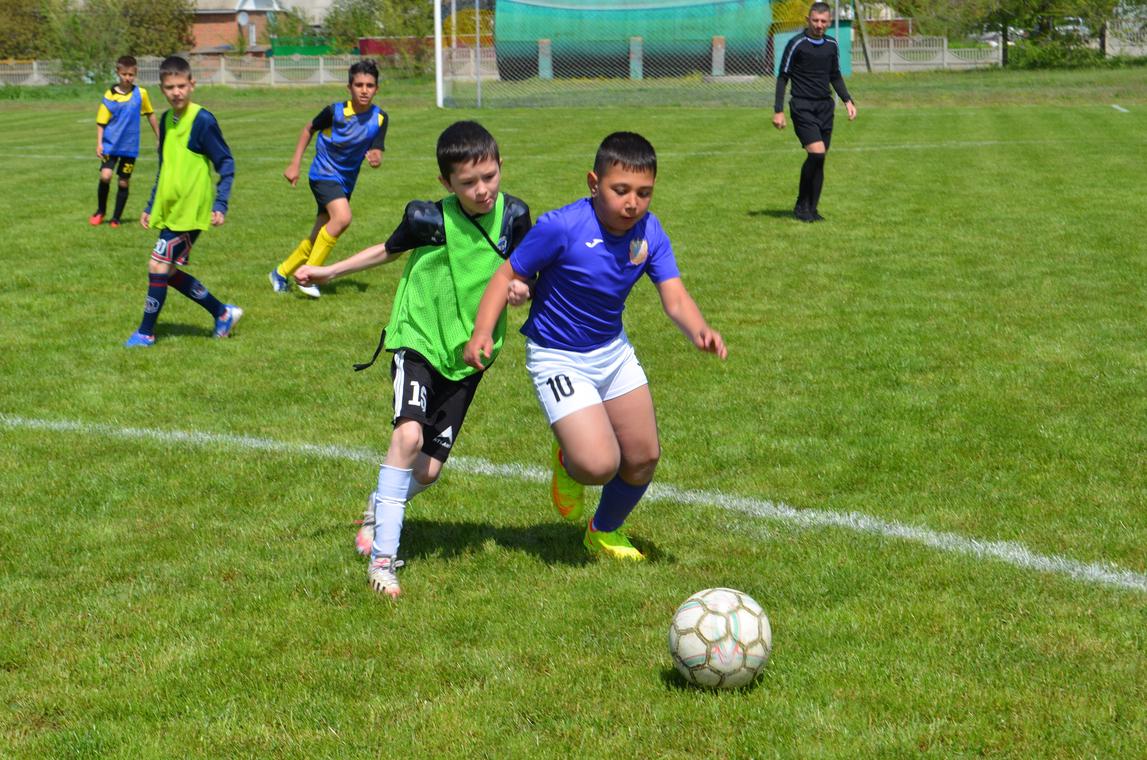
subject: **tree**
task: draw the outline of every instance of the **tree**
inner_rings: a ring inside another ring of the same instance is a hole
[[[118,0],[122,13],[121,17],[125,43],[133,55],[166,56],[190,49],[194,43],[192,32],[195,6],[192,0]]]
[[[357,46],[359,38],[375,36],[398,37],[424,37],[433,33],[433,6],[423,0],[336,0],[327,15],[325,25],[328,33],[338,47],[348,50]]]
[[[49,24],[48,13],[43,0],[5,0],[6,7],[4,23],[0,25],[0,58],[37,58],[48,52]]]
[[[54,49],[59,52],[65,79],[76,81],[101,80],[111,76],[115,59],[126,54],[137,56],[165,56],[189,49],[192,43],[191,35],[193,6],[190,0],[86,0],[82,8],[66,0],[62,0],[49,13],[50,38]]]
[[[314,31],[300,12],[294,9],[283,11],[272,12],[268,14],[267,32],[270,37],[298,38],[314,36]]]
[[[381,25],[378,15],[378,0],[336,0],[328,12],[324,24],[328,35],[337,49],[347,51],[357,47],[359,38],[377,36],[381,33]]]

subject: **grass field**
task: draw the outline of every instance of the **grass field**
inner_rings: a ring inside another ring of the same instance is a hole
[[[541,212],[579,197],[597,142],[614,128],[643,131],[660,151],[655,210],[672,238],[687,285],[731,349],[725,364],[692,350],[660,312],[654,289],[641,284],[630,299],[626,325],[652,380],[664,450],[655,490],[631,517],[631,535],[654,559],[638,568],[586,561],[576,532],[553,519],[543,478],[549,435],[529,389],[517,336],[485,381],[443,480],[407,510],[401,603],[386,603],[369,592],[351,537],[388,439],[389,380],[382,365],[357,374],[387,317],[400,266],[371,270],[336,283],[319,302],[271,294],[265,274],[310,227],[312,197],[280,179],[301,125],[340,90],[199,91],[197,100],[217,113],[239,166],[228,224],[204,234],[188,268],[222,298],[247,309],[233,339],[213,341],[206,314],[173,292],[162,314],[154,350],[120,348],[140,319],[152,233],[135,226],[93,229],[95,91],[6,101],[0,107],[0,153],[4,154],[0,515],[0,756],[4,757],[1021,757],[1143,757],[1147,746],[1147,252],[1142,157],[1147,146],[1147,83],[1137,70],[1044,74],[984,73],[852,78],[860,118],[838,123],[818,226],[789,219],[801,155],[791,131],[775,133],[766,110],[665,108],[436,111],[421,84],[384,85],[380,101],[393,117],[384,167],[363,172],[338,257],[387,238],[408,199],[440,197],[432,144],[449,120],[477,115],[501,140],[506,188]],[[748,591],[771,615],[774,657],[753,689],[721,694],[689,689],[673,670],[664,645],[671,612],[693,591],[720,584]],[[147,135],[128,215],[138,216],[155,168]]]

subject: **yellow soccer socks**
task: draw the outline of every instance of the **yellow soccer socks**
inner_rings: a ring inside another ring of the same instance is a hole
[[[319,230],[306,263],[311,266],[322,266],[328,256],[337,242],[338,238],[330,234],[325,225]]]
[[[279,275],[284,278],[290,278],[298,268],[308,261],[312,251],[312,242],[308,239],[303,239],[293,252],[278,266],[276,270]]]

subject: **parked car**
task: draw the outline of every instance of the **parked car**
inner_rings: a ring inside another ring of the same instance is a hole
[[[1076,17],[1065,17],[1053,27],[1057,33],[1067,36],[1075,36],[1087,40],[1091,35],[1090,30],[1084,22],[1082,18]]]
[[[1002,35],[998,26],[985,26],[980,33],[972,36],[971,39],[985,43],[992,47],[998,47],[1002,39]],[[1009,26],[1008,29],[1008,45],[1014,45],[1016,41],[1027,36],[1027,31]]]

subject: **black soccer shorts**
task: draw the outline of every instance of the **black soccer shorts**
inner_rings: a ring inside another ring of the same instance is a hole
[[[422,452],[445,463],[456,440],[483,374],[479,372],[458,380],[452,380],[443,376],[421,355],[411,349],[400,349],[394,353],[391,366],[394,394],[394,425],[401,419],[410,419],[422,423],[423,441]]]
[[[344,198],[349,202],[350,198],[350,194],[346,193],[339,182],[331,180],[309,180],[309,185],[317,205],[317,213],[321,214],[326,212],[326,207],[331,201]]]
[[[111,169],[116,170],[116,174],[123,179],[130,179],[133,172],[136,159],[135,157],[109,155],[101,164],[101,169]],[[115,168],[118,162],[118,169]]]
[[[827,150],[830,143],[833,128],[834,110],[834,103],[832,99],[814,100],[791,98],[790,103],[790,113],[795,133],[803,147],[819,141],[823,141]]]

